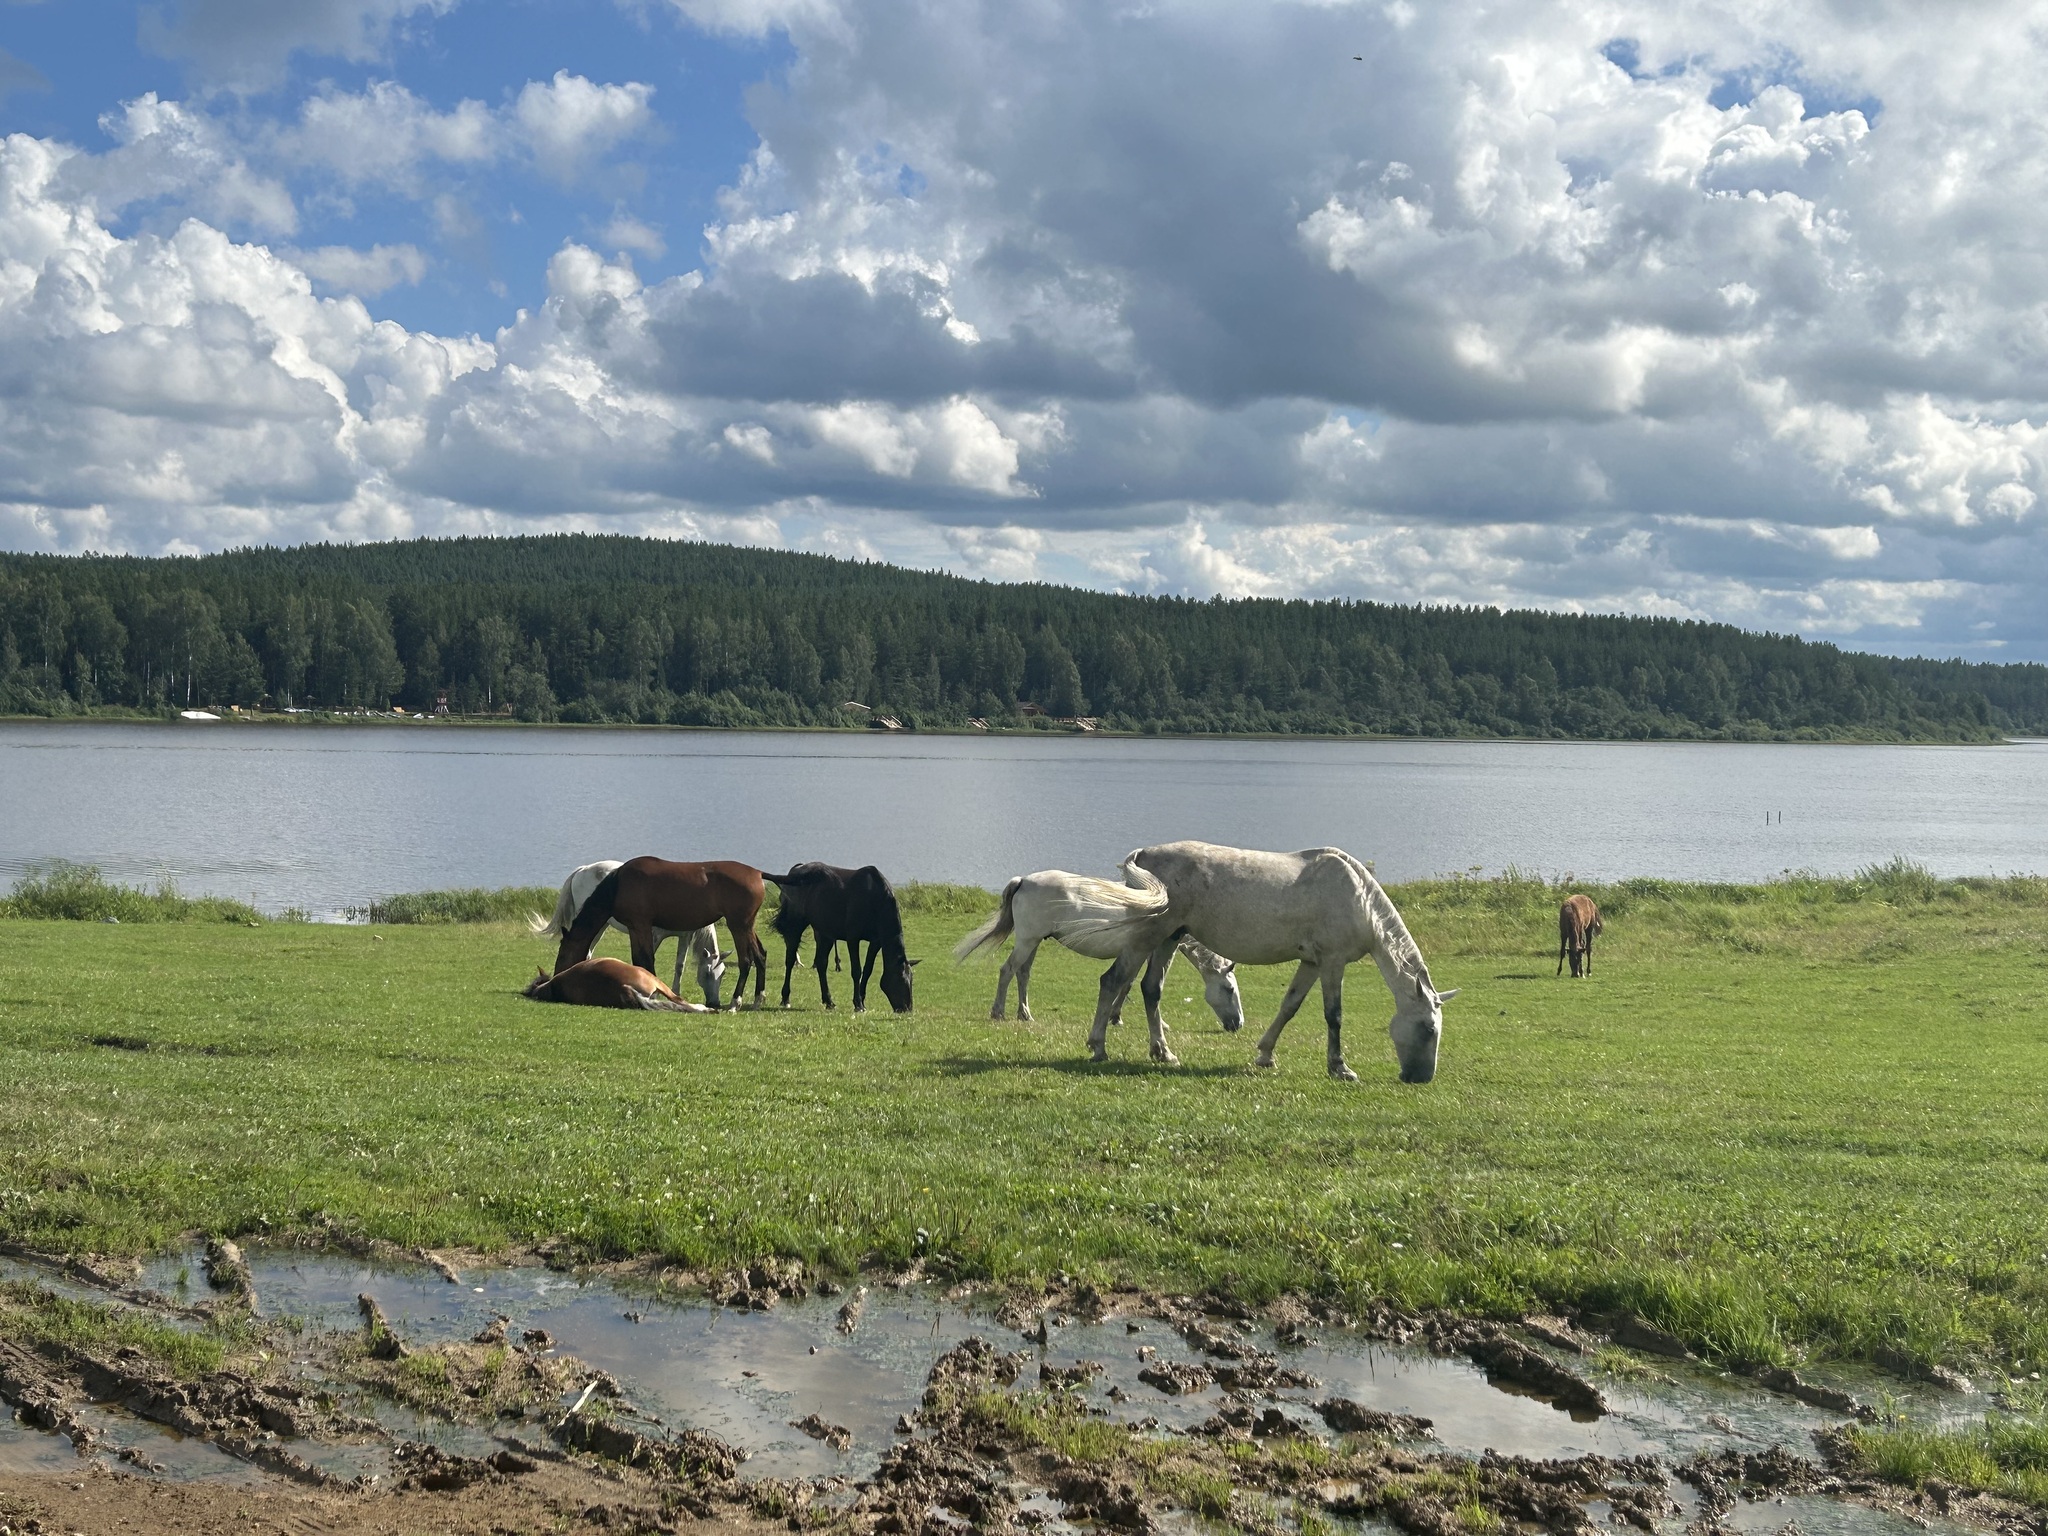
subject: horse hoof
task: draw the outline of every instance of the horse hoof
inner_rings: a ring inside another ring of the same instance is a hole
[[[1006,1014],[1001,1010],[993,1010],[989,1016],[992,1021],[1002,1022],[1006,1020]],[[1020,1014],[1020,1018],[1024,1016]]]
[[[1028,1009],[1020,1008],[1017,1019],[1021,1022],[1030,1023],[1035,1022],[1031,1013]]]
[[[1329,1076],[1334,1080],[1346,1082],[1358,1082],[1358,1075],[1344,1063],[1340,1061],[1329,1066]]]
[[[1160,1064],[1167,1065],[1179,1065],[1179,1058],[1168,1049],[1154,1054],[1153,1059]]]
[[[1091,1051],[1090,1056],[1091,1061],[1098,1063],[1106,1063],[1108,1059],[1106,1049],[1096,1049]]]
[[[1272,1069],[1276,1066],[1271,1053],[1260,1053],[1255,1056],[1253,1064],[1255,1068]]]

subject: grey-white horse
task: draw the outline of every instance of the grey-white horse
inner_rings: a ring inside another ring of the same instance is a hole
[[[990,1018],[1003,1020],[1011,981],[1016,982],[1019,1020],[1032,1022],[1028,996],[1030,973],[1039,946],[1048,938],[1093,959],[1115,959],[1129,947],[1137,930],[1150,931],[1167,910],[1164,888],[1149,874],[1137,870],[1131,882],[1122,885],[1064,871],[1046,870],[1012,879],[1005,887],[997,913],[954,948],[959,961],[1014,934],[1013,949],[1001,968]],[[1226,1032],[1241,1029],[1245,1017],[1232,962],[1184,936],[1176,947],[1203,976],[1205,999]]]
[[[1435,1073],[1442,1028],[1442,1003],[1458,991],[1437,992],[1423,957],[1393,904],[1365,864],[1339,849],[1321,848],[1287,854],[1185,841],[1135,850],[1125,867],[1148,873],[1165,889],[1169,908],[1150,930],[1129,929],[1131,942],[1103,978],[1089,1047],[1096,1060],[1106,1059],[1105,1032],[1141,967],[1154,1059],[1171,1062],[1157,1010],[1164,973],[1182,933],[1239,964],[1298,963],[1272,1025],[1259,1041],[1254,1064],[1270,1068],[1281,1031],[1301,1006],[1310,987],[1320,982],[1328,1035],[1327,1070],[1334,1079],[1356,1081],[1342,1054],[1342,982],[1347,964],[1370,955],[1397,1004],[1389,1027],[1403,1082],[1428,1083]]]
[[[652,930],[655,950],[670,937],[678,938],[673,987],[680,992],[686,955],[696,954],[696,976],[706,1002],[714,1011],[720,1007],[720,985],[728,956],[719,950],[716,927],[712,925],[692,931]],[[529,930],[537,936],[560,936],[566,932],[587,899],[605,877],[621,866],[621,861],[597,861],[577,868],[563,881],[552,919],[543,919],[539,913],[528,913]],[[616,919],[607,926],[622,933],[628,931]]]

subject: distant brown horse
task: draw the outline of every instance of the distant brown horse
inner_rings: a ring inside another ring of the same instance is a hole
[[[1573,894],[1562,903],[1559,913],[1560,950],[1557,974],[1562,974],[1566,959],[1569,955],[1572,977],[1591,976],[1593,939],[1604,930],[1595,902],[1583,894]]]
[[[611,1008],[697,1012],[715,1011],[704,1006],[682,1000],[650,971],[609,957],[588,959],[550,975],[542,969],[523,995],[538,1001]]]
[[[653,970],[657,931],[688,933],[723,919],[732,934],[738,967],[734,1004],[742,997],[750,968],[755,974],[755,1007],[760,1007],[765,984],[766,951],[753,926],[765,896],[761,871],[749,865],[730,861],[683,863],[646,856],[627,861],[600,881],[563,935],[556,958],[556,973],[586,959],[607,924],[615,921],[627,931],[634,965]]]

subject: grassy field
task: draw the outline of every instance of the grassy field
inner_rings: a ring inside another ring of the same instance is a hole
[[[1282,1042],[1276,1072],[1251,1071],[1252,1034],[1223,1036],[1182,967],[1167,991],[1179,1068],[1151,1067],[1136,1007],[1099,1067],[1083,1047],[1099,967],[1047,947],[1034,976],[1035,1025],[987,1020],[994,968],[947,957],[984,899],[926,891],[911,905],[912,953],[924,955],[914,1015],[828,1013],[801,972],[793,1012],[686,1017],[543,1008],[516,993],[553,950],[511,923],[375,926],[0,922],[10,962],[0,986],[0,1236],[49,1248],[139,1253],[194,1228],[225,1234],[325,1227],[412,1244],[499,1249],[563,1236],[597,1257],[657,1252],[697,1265],[781,1252],[841,1267],[924,1252],[960,1273],[1024,1279],[1052,1271],[1259,1296],[1285,1287],[1502,1311],[1534,1304],[1633,1309],[1733,1363],[1899,1353],[1978,1370],[2048,1357],[2048,883],[1945,884],[1899,868],[1858,881],[1711,889],[1644,882],[1596,891],[1609,920],[1591,981],[1553,980],[1556,890],[1531,881],[1451,881],[1395,889],[1441,986],[1455,986],[1437,1081],[1403,1088],[1384,1032],[1389,1000],[1369,964],[1352,970],[1347,1049],[1361,1084],[1329,1083],[1313,1003]],[[1269,1018],[1287,973],[1243,971],[1249,1014]]]

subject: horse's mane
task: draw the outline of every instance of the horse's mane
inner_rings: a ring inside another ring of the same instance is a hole
[[[1434,988],[1426,962],[1400,914],[1370,869],[1347,852],[1344,856],[1359,879],[1363,905],[1376,945],[1391,961],[1396,972],[1406,978],[1419,981],[1433,992]]]

